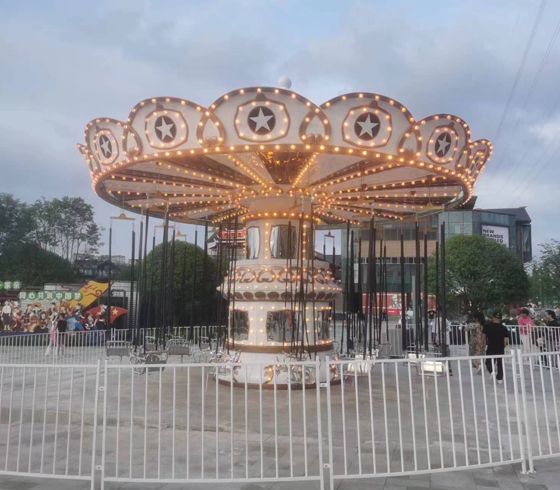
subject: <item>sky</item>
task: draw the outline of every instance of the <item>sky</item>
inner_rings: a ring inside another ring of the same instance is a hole
[[[80,196],[95,207],[97,223],[106,228],[119,211],[96,196],[92,190],[88,170],[74,146],[83,142],[83,126],[94,117],[109,117],[124,120],[138,101],[155,96],[178,96],[207,106],[225,92],[248,86],[276,86],[280,76],[290,76],[293,90],[319,104],[339,94],[356,91],[377,92],[402,102],[417,119],[436,113],[453,113],[469,123],[473,139],[488,138],[494,145],[494,154],[476,188],[477,206],[490,208],[526,206],[533,221],[533,246],[560,237],[558,214],[560,145],[560,39],[560,2],[541,0],[398,1],[260,0],[180,0],[34,1],[0,2],[0,192],[9,192],[27,203],[42,197]],[[130,225],[115,227],[113,253],[129,255]],[[194,227],[183,225],[181,231],[192,239]]]

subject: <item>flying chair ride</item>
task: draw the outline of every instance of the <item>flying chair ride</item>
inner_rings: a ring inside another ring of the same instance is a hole
[[[327,262],[315,258],[314,232],[318,225],[361,225],[376,217],[399,221],[413,218],[434,208],[455,208],[469,200],[493,148],[486,139],[471,141],[471,132],[465,120],[449,114],[438,114],[416,120],[403,104],[385,96],[366,92],[343,94],[319,105],[286,88],[252,87],[227,92],[208,107],[177,97],[156,97],[139,102],[124,121],[107,118],[94,119],[85,126],[83,145],[77,145],[90,170],[93,189],[102,199],[120,208],[177,222],[246,230],[245,259],[236,261],[232,273],[221,288],[229,303],[229,322],[224,346],[242,362],[276,363],[282,356],[324,358],[334,350],[329,324],[331,302],[341,289],[334,281]],[[246,373],[251,383],[269,383],[273,373],[255,370]],[[236,373],[243,378],[244,369]]]

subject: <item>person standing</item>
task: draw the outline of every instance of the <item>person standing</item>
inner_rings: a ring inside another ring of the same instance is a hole
[[[492,315],[492,321],[486,324],[483,329],[483,333],[485,334],[487,341],[487,345],[486,354],[489,356],[499,356],[504,355],[506,346],[508,345],[510,336],[507,328],[501,323],[502,317],[501,312],[496,310]],[[497,384],[503,384],[503,362],[502,358],[490,357],[486,359],[486,366],[489,373],[496,376]],[[495,375],[494,366],[495,364],[497,368],[497,372]]]
[[[2,318],[3,330],[9,330],[11,323],[12,309],[11,305],[9,301],[5,301],[4,305],[2,309]]]
[[[433,310],[428,310],[428,324],[432,345],[436,345],[436,334],[435,330],[436,312]]]
[[[486,349],[486,337],[483,331],[484,326],[486,322],[485,315],[481,312],[479,312],[474,315],[474,323],[466,329],[469,333],[469,356],[484,356]],[[478,375],[481,372],[482,364],[480,359],[473,359],[472,363]]]
[[[535,325],[533,320],[530,316],[530,311],[526,308],[522,308],[520,311],[520,315],[518,319],[519,333],[523,347],[523,352],[526,354],[531,353],[532,349],[532,344],[531,340],[533,331]]]

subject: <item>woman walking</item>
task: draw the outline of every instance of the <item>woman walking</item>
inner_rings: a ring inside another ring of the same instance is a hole
[[[470,334],[469,345],[469,356],[478,357],[485,355],[486,347],[486,337],[483,332],[483,328],[485,323],[485,318],[483,313],[479,312],[474,315],[474,324],[467,328]],[[476,368],[477,374],[481,372],[482,366],[480,358],[472,360],[473,367]]]

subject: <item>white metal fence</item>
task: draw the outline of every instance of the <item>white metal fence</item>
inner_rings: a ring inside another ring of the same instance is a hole
[[[522,349],[523,353],[544,352],[555,352],[560,351],[560,327],[537,326],[533,327],[527,327],[516,325],[507,325],[510,335],[510,349]],[[407,351],[415,351],[416,325],[408,325],[404,345],[401,328],[382,329],[379,348],[384,357],[401,356]],[[447,332],[446,341],[449,351],[451,357],[468,356],[470,335],[469,326],[465,324],[451,324]],[[429,349],[433,350],[436,345],[441,344],[441,340],[431,333],[428,336]],[[421,344],[423,340],[418,339]]]
[[[0,362],[5,363],[30,364],[42,363],[57,364],[94,364],[99,360],[104,361],[107,357],[106,345],[108,341],[122,341],[135,342],[141,346],[145,342],[152,342],[156,333],[155,329],[142,329],[138,331],[133,331],[131,335],[127,329],[108,331],[103,330],[81,331],[74,331],[50,333],[12,333],[0,335]],[[193,327],[175,327],[171,330],[171,334],[174,338],[187,339],[196,344],[216,337],[219,328],[215,326],[197,326]]]
[[[342,375],[340,387],[327,386],[329,422],[333,427],[337,422],[341,427],[337,438],[329,440],[332,489],[335,480],[416,474],[523,462],[523,454],[516,366],[511,356],[495,356],[496,361],[504,363],[503,385],[483,370],[478,376],[470,364],[474,362],[484,362],[487,358],[449,358],[390,360],[347,363],[343,361],[335,363],[344,372],[350,371],[350,375]],[[329,426],[329,438],[334,438],[337,431]],[[367,372],[367,376],[358,376],[358,372]]]
[[[0,466],[2,474],[24,475],[67,479],[92,480],[94,473],[93,448],[97,446],[98,400],[100,381],[100,365],[60,366],[55,367],[38,365],[17,366],[1,364],[0,369]]]
[[[519,463],[532,472],[534,459],[560,457],[560,424],[558,408],[560,401],[560,352],[523,354],[520,348],[505,356],[368,360],[335,360],[269,364],[228,363],[208,364],[129,365],[104,363],[72,365],[0,364],[0,473],[87,480],[94,482],[153,483],[295,482],[305,480],[316,481],[319,488],[335,488],[339,480],[418,474]],[[248,379],[242,370],[258,370],[263,382],[251,385],[238,379]],[[488,372],[487,364],[497,371],[498,363],[503,363],[503,381]]]

